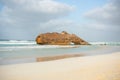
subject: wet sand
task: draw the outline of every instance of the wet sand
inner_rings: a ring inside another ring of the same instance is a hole
[[[29,63],[21,64],[5,65],[1,65],[0,68],[0,80],[120,80],[120,52],[118,52],[114,53],[101,55],[90,56],[76,57],[67,58],[63,59],[50,61],[42,62]]]
[[[68,58],[75,57],[81,57],[86,55],[83,54],[63,54],[65,55],[60,55],[52,56],[40,57],[36,58],[36,61],[39,62],[48,61],[55,60]]]

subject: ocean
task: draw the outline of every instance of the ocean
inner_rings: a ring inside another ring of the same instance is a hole
[[[120,42],[90,42],[91,45],[39,45],[35,43],[37,42],[33,41],[20,41],[14,40],[10,40],[8,41],[0,41],[0,65],[17,64],[23,63],[27,63],[36,62],[36,58],[41,57],[49,56],[53,56],[67,54],[83,54],[87,56],[98,55],[102,54],[106,54],[114,52],[119,52],[120,50]]]

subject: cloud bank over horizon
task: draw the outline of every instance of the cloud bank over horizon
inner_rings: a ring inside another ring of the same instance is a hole
[[[65,25],[69,24],[69,21],[65,20],[64,21],[60,20],[58,20],[62,17],[69,15],[70,12],[73,11],[74,7],[66,4],[57,2],[53,0],[3,0],[1,1],[4,5],[0,13],[0,28],[1,26],[0,34],[2,31],[2,35],[1,36],[11,37],[12,36],[20,38],[21,39],[24,35],[24,37],[31,38],[30,35],[33,36],[37,35],[40,32],[53,31],[57,28],[60,28],[59,24],[61,24]],[[56,25],[53,21],[57,22],[57,24]],[[53,26],[53,22],[55,25],[57,26]],[[51,27],[52,26],[54,27]],[[14,35],[15,34],[17,35]]]
[[[119,23],[120,19],[120,4],[119,6],[120,0],[110,0],[110,1],[101,7],[98,7],[91,10],[85,13],[84,12],[84,17],[88,19],[89,21],[90,22],[84,25],[85,26],[90,29],[92,29],[91,32],[91,38],[95,38],[93,37],[98,38],[95,40],[99,39],[97,40],[108,41],[120,41],[120,36],[119,38],[120,30],[120,21]]]
[[[93,22],[89,25],[91,26],[98,29],[105,30],[107,29],[113,31],[113,30],[116,31],[120,31],[120,21],[119,23],[120,19],[120,3],[119,5],[120,1],[120,0],[111,0],[110,2],[101,7],[93,9],[94,10],[91,10],[84,14],[85,17],[91,20],[93,20]]]
[[[0,4],[2,4],[0,7],[0,39],[8,39],[27,40],[34,40],[36,36],[40,33],[51,32],[55,31],[56,32],[60,32],[64,30],[70,32],[70,33],[74,33],[86,40],[91,41],[120,41],[120,38],[118,37],[120,33],[120,10],[119,6],[120,0],[110,0],[106,3],[103,3],[105,4],[98,7],[98,6],[95,7],[86,11],[84,11],[85,10],[80,7],[87,9],[88,5],[85,5],[87,0],[83,3],[84,5],[78,5],[80,4],[78,3],[82,1],[78,1],[76,4],[70,5],[70,0],[68,3],[64,1],[63,2],[59,2],[59,0],[0,0]],[[85,15],[79,15],[79,12],[80,10],[84,12],[81,12]],[[83,20],[83,23],[79,22],[79,20]],[[93,3],[91,4],[95,4],[97,3]],[[72,15],[73,17],[70,16]],[[78,19],[81,18],[83,19]]]

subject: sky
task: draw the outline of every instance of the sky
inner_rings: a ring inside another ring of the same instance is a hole
[[[120,36],[119,38],[120,30],[120,0],[0,0],[0,39],[19,40],[35,40],[36,36],[39,34],[49,32],[56,32],[67,31],[67,32],[75,34],[87,41],[107,41],[111,42],[112,41],[120,41]]]

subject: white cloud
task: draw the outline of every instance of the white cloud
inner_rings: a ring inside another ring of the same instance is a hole
[[[66,4],[56,2],[52,0],[3,0],[3,1],[5,5],[4,9],[3,7],[2,16],[3,14],[5,18],[5,16],[8,17],[9,17],[16,20],[24,21],[28,21],[28,19],[33,21],[34,20],[44,21],[48,21],[48,20],[56,18],[67,15],[69,12],[73,10],[73,7]]]
[[[52,0],[1,0],[0,2],[4,5],[1,11],[0,12],[0,36],[5,37],[3,36],[8,36],[12,38],[18,37],[19,35],[22,36],[23,34],[24,38],[27,38],[28,36],[32,38],[33,36],[36,37],[35,35],[40,32],[47,31],[49,28],[49,31],[55,29],[54,26],[61,23],[62,22],[56,19],[60,19],[62,17],[67,16],[70,12],[74,10],[74,7],[69,5]],[[63,24],[65,23],[65,25],[67,21],[66,20]],[[31,35],[31,36],[29,35],[30,33]],[[46,26],[47,24],[47,28]],[[55,22],[52,22],[53,21]],[[20,40],[20,37],[19,38]]]
[[[91,20],[92,20],[90,24],[87,26],[90,26],[97,29],[107,30],[107,29],[116,31],[120,31],[120,21],[119,23],[120,19],[120,4],[119,6],[120,0],[111,0],[111,1],[102,7],[94,9],[84,14],[86,18],[90,19]]]
[[[74,23],[74,22],[70,20],[67,20],[63,19],[65,20],[61,19],[58,20],[54,19],[56,20],[51,20],[46,23],[42,24],[39,25],[41,26],[45,26],[43,27],[44,29],[49,28],[53,28],[53,29],[57,30],[61,30],[62,28],[62,30],[66,29],[68,26],[68,28],[72,26]],[[55,29],[55,28],[56,28],[57,29]],[[64,28],[65,29],[63,29],[63,28]]]

